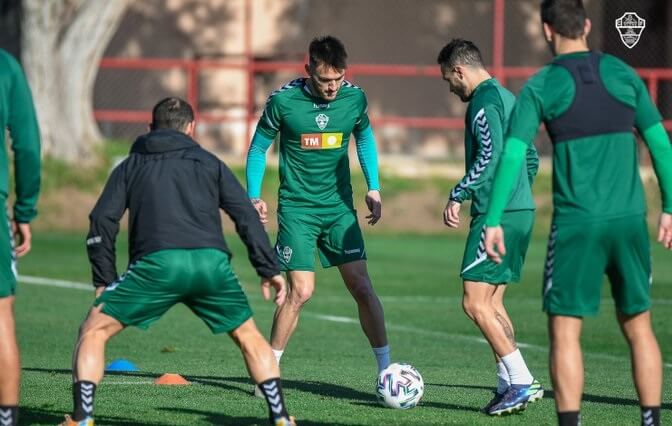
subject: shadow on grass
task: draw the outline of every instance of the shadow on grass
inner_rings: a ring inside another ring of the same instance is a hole
[[[179,414],[184,414],[197,416],[201,416],[203,421],[213,424],[220,425],[250,426],[261,425],[268,425],[268,419],[260,419],[256,417],[242,417],[228,416],[224,413],[220,413],[204,410],[169,407],[160,407],[158,410]],[[302,426],[327,426],[331,425],[338,426],[355,426],[360,423],[336,423],[332,421],[326,422],[313,421],[301,418],[297,418],[297,422]]]
[[[638,400],[626,398],[608,396],[589,394],[584,393],[581,401],[620,406],[639,406]],[[437,386],[451,388],[486,390],[492,392],[493,387],[470,385],[455,384],[435,383],[429,383],[425,386]],[[550,389],[544,389],[544,399],[554,399],[554,391]],[[672,410],[672,403],[663,403],[660,409],[668,410]]]
[[[65,413],[52,411],[47,409],[22,406],[20,409],[19,420],[19,425],[32,425],[39,424],[56,425],[63,422]],[[139,422],[135,420],[120,417],[96,416],[95,421],[100,424],[115,426],[139,426],[143,425],[158,426],[168,425],[170,423],[160,423],[143,421]]]

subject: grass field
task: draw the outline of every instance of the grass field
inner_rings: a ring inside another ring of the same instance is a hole
[[[521,415],[489,419],[477,410],[489,400],[495,379],[491,354],[473,325],[463,315],[460,304],[461,287],[457,274],[463,246],[463,236],[375,235],[367,236],[370,273],[384,305],[393,360],[411,362],[423,374],[426,386],[422,405],[406,412],[378,407],[374,394],[375,360],[357,321],[355,306],[334,270],[319,271],[316,294],[305,308],[299,327],[282,360],[286,404],[301,425],[382,425],[477,424],[555,424],[552,391]],[[216,424],[239,425],[267,424],[265,401],[250,396],[251,386],[238,351],[225,335],[213,337],[205,326],[184,307],[179,305],[147,332],[129,328],[109,344],[105,360],[127,358],[142,370],[137,374],[106,376],[98,389],[95,410],[98,425],[131,425]],[[22,352],[22,424],[57,424],[71,408],[70,360],[78,326],[92,301],[92,290],[20,283],[17,304],[18,331]],[[587,371],[583,411],[584,424],[639,425],[639,411],[630,377],[628,354],[614,319],[614,311],[605,286],[600,316],[586,320],[583,341]],[[540,309],[540,279],[546,241],[539,238],[532,242],[522,284],[512,286],[508,296],[508,307],[524,354],[533,373],[548,387],[546,319]],[[32,253],[20,263],[20,274],[88,283],[89,271],[84,249],[84,233],[37,233]],[[670,254],[656,247],[654,257],[653,311],[656,331],[664,354],[666,376],[672,372],[672,266]],[[259,326],[267,335],[274,307],[260,298],[255,277],[239,240],[233,235],[227,238],[235,253],[234,266],[250,298]],[[181,373],[195,384],[185,387],[166,387],[149,384],[152,379],[165,372]],[[665,379],[663,423],[672,423],[672,381]],[[124,263],[125,236],[120,236],[120,266]]]

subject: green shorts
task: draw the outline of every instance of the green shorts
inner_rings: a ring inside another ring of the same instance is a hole
[[[646,218],[640,215],[591,223],[563,224],[552,224],[545,267],[543,293],[543,307],[547,314],[580,317],[598,314],[601,298],[601,288],[606,274],[611,285],[612,296],[619,312],[629,315],[644,312],[650,308],[651,263],[649,239]]]
[[[14,241],[6,211],[3,208],[0,214],[0,298],[12,296],[15,294],[17,281],[17,267],[16,256],[14,248]]]
[[[339,265],[358,260],[366,260],[366,255],[362,233],[357,221],[356,211],[351,210],[332,213],[309,213],[293,211],[282,211],[278,213],[278,233],[276,249],[282,271],[314,271],[315,265],[315,250],[318,249],[321,264],[325,268]]]
[[[463,280],[468,281],[481,282],[493,284],[503,284],[519,281],[523,265],[531,237],[535,214],[534,210],[507,211],[503,214],[501,224],[504,231],[506,250],[502,263],[497,264],[488,258],[485,249],[485,221],[486,215],[480,215],[473,217],[470,226],[470,230],[467,240],[460,275]]]
[[[203,249],[174,249],[157,251],[144,256],[129,266],[128,270],[116,281],[108,286],[99,298],[95,300],[94,306],[103,305],[102,312],[114,318],[126,326],[133,325],[145,330],[173,306],[179,303],[185,303],[215,334],[234,330],[253,315],[237,278],[231,268],[228,254],[220,250],[212,248]]]

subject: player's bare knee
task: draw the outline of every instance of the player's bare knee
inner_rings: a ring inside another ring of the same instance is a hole
[[[377,296],[374,290],[368,277],[364,276],[359,277],[348,285],[349,290],[354,299],[358,302],[366,303],[370,303],[373,301],[377,301]]]
[[[481,302],[468,297],[464,297],[462,306],[465,313],[473,322],[478,322],[486,316],[491,310],[487,304]]]

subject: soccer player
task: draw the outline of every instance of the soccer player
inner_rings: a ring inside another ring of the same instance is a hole
[[[495,356],[498,382],[494,398],[481,410],[491,416],[524,409],[527,403],[543,398],[543,389],[531,374],[516,344],[512,323],[503,303],[506,284],[519,280],[534,221],[534,202],[530,188],[538,168],[538,156],[533,146],[527,150],[527,166],[517,172],[515,192],[507,200],[503,222],[512,243],[512,248],[500,265],[488,260],[483,245],[485,217],[492,178],[503,147],[504,133],[515,97],[485,70],[480,50],[473,42],[455,38],[441,50],[437,59],[444,80],[448,82],[451,92],[468,104],[465,119],[465,146],[466,174],[452,190],[443,214],[444,224],[455,229],[460,225],[459,211],[463,202],[471,200],[471,222],[460,275],[463,280],[463,307],[466,314],[478,327],[490,345]]]
[[[381,201],[375,140],[367,113],[367,99],[362,89],[345,80],[346,52],[342,42],[330,35],[314,39],[309,45],[309,62],[305,67],[309,77],[296,79],[271,94],[252,140],[247,159],[247,192],[264,223],[268,221],[267,204],[260,198],[265,165],[265,154],[279,132],[280,172],[278,219],[279,226],[276,249],[282,270],[287,272],[289,289],[286,301],[277,308],[271,332],[271,345],[279,363],[289,339],[297,326],[300,309],[310,299],[315,287],[315,253],[316,247],[323,267],[337,266],[345,284],[358,305],[360,323],[373,349],[379,371],[387,367],[390,359],[382,306],[373,288],[367,270],[364,243],[353,202],[348,155],[348,146],[351,133],[355,138],[358,157],[368,186],[366,203],[369,210],[368,223],[374,226],[381,217]]]
[[[195,126],[193,111],[189,104],[177,98],[165,98],[154,107],[150,132],[139,137],[132,146],[129,157],[115,168],[90,216],[91,226],[86,242],[97,299],[81,327],[74,353],[73,378],[74,411],[64,424],[86,426],[93,425],[93,401],[96,388],[103,376],[105,344],[109,339],[131,324],[144,330],[177,303],[184,303],[216,334],[227,332],[240,348],[252,379],[260,386],[268,403],[271,425],[293,425],[284,404],[278,368],[269,345],[255,325],[248,302],[231,268],[230,255],[222,235],[220,208],[233,219],[239,235],[247,247],[250,261],[261,278],[262,294],[268,300],[271,286],[276,290],[275,302],[281,304],[286,296],[285,284],[268,238],[244,190],[224,163],[198,145],[192,138]],[[115,263],[115,243],[121,217],[129,209],[129,268],[118,278]]]
[[[497,262],[508,252],[509,236],[507,229],[502,230],[502,215],[526,151],[536,135],[540,122],[544,121],[553,145],[553,192],[554,210],[547,255],[543,291],[543,306],[549,317],[550,349],[550,364],[559,422],[562,426],[580,424],[579,413],[584,380],[580,337],[583,317],[597,314],[600,304],[600,292],[604,274],[608,277],[617,311],[617,319],[631,351],[633,375],[641,406],[642,425],[659,425],[662,385],[662,367],[661,354],[651,324],[650,306],[651,264],[644,191],[638,171],[637,145],[632,129],[638,129],[650,151],[662,194],[663,210],[660,219],[658,240],[668,249],[672,248],[672,147],[661,121],[661,116],[652,102],[645,86],[634,70],[615,57],[589,50],[586,39],[591,26],[581,0],[545,0],[540,4],[544,36],[555,56],[554,60],[534,75],[523,88],[511,115],[504,152],[497,171],[486,220],[486,251]]]
[[[31,235],[30,222],[37,214],[36,207],[40,186],[40,147],[39,130],[30,90],[23,72],[18,62],[7,52],[0,48],[0,147],[0,197],[3,207],[7,202],[9,188],[8,179],[9,169],[5,141],[6,129],[11,133],[11,148],[14,153],[14,167],[16,195],[13,211],[13,218],[7,218],[5,209],[0,209],[0,281],[0,424],[4,426],[17,425],[18,418],[20,370],[19,351],[15,333],[14,306],[16,286],[16,258],[26,255],[31,250]],[[14,238],[18,238],[18,245],[14,247]]]

